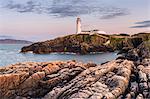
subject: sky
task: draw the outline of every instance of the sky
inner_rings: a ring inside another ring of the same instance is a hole
[[[142,32],[146,32],[150,31],[150,0],[0,0],[0,38],[9,38],[22,39],[34,41],[40,41],[50,39],[61,36],[72,34],[74,34],[76,29],[76,17],[80,17],[82,21],[82,30],[86,30],[99,29],[100,31],[104,31],[108,34],[112,34],[125,33],[132,34]]]

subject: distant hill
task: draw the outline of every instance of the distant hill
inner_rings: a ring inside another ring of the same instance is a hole
[[[24,40],[20,40],[12,39],[0,39],[0,44],[30,44],[34,42]]]

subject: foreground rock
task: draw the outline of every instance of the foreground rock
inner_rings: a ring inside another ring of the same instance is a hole
[[[124,53],[123,53],[121,58],[117,58],[120,59],[127,59],[133,61],[135,65],[133,71],[133,73],[131,75],[130,83],[127,89],[127,98],[131,98],[136,99],[134,98],[141,99],[149,99],[150,97],[150,79],[149,81],[150,77],[150,41],[146,41],[148,42],[144,42],[138,46],[138,47],[128,51]]]
[[[87,64],[78,63],[73,61],[66,62],[34,63],[23,63],[17,64],[3,68],[0,69],[0,96],[7,99],[16,99],[25,97],[28,98],[33,98],[54,99],[65,99],[82,98],[86,98],[97,99],[105,97],[108,98],[116,98],[123,94],[127,88],[129,83],[130,77],[130,75],[134,66],[133,62],[126,60],[114,60],[103,65],[89,64],[91,63]]]
[[[8,66],[0,69],[0,96],[3,99],[31,99],[29,98],[36,99],[38,98],[43,99],[98,99],[126,99],[135,98],[139,99],[150,98],[150,59],[145,59],[141,62],[142,64],[136,66],[133,61],[118,59],[101,65],[97,65],[92,63],[86,64],[79,63],[74,61],[62,62],[55,62],[35,63],[31,62],[27,63],[20,63],[13,65]]]

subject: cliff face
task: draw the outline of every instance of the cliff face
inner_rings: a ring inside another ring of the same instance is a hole
[[[126,35],[124,36],[120,35],[116,36],[112,35],[96,34],[91,35],[87,34],[72,34],[74,35],[70,35],[63,37],[57,38],[53,40],[49,40],[44,42],[38,42],[33,44],[29,46],[26,46],[21,49],[21,52],[25,52],[32,51],[33,53],[40,54],[45,54],[55,52],[71,52],[75,53],[86,54],[92,52],[102,52],[111,51],[120,50],[124,47],[127,47],[134,48],[141,44],[141,43],[146,40],[147,36],[138,36],[136,35],[131,37]],[[149,40],[149,37],[148,38]]]
[[[150,41],[147,41],[143,42],[136,48],[131,49],[129,48],[130,49],[124,48],[118,53],[122,55],[118,58],[124,59],[128,59],[133,61],[137,61],[137,60],[141,61],[141,60],[146,58],[150,58]]]
[[[104,45],[104,43],[105,43],[110,39],[107,37],[103,36],[95,34],[96,35],[82,34],[75,34],[73,35],[66,36],[64,37],[56,38],[56,39],[43,42],[39,42],[22,48],[22,52],[34,51],[32,52],[34,53],[41,54],[45,53],[58,52],[70,52],[83,54],[91,52],[112,51],[112,48]]]
[[[143,41],[147,41],[150,40],[150,33],[140,33],[138,34],[132,35],[132,37],[138,37],[142,38]]]
[[[50,62],[36,63],[32,62],[24,63],[20,63],[0,68],[0,97],[3,99],[60,99],[115,99],[150,99],[150,58],[148,57],[150,53],[147,44],[149,45],[148,41],[147,43],[143,43],[135,49],[130,50],[126,52],[124,58],[119,58],[115,60],[99,65],[92,63],[85,64],[78,62],[74,61],[62,62]],[[137,56],[137,60],[133,60],[132,56]]]

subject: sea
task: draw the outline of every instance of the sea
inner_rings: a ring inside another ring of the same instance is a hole
[[[98,64],[99,64],[116,59],[117,57],[117,52],[112,52],[98,53],[94,53],[85,55],[81,55],[72,53],[58,53],[42,54],[24,53],[26,54],[22,53],[20,53],[20,51],[23,46],[28,46],[24,44],[0,44],[0,66],[6,66],[8,65],[17,63],[22,62],[41,62],[56,61],[60,61],[77,60],[79,62],[87,63],[92,62]]]

